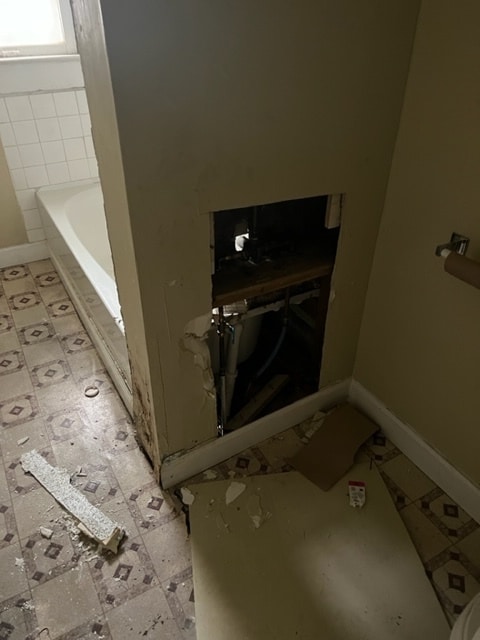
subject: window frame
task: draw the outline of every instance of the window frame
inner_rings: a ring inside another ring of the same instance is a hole
[[[0,43],[0,60],[15,60],[21,58],[27,58],[49,56],[77,55],[77,50],[75,33],[71,9],[69,0],[56,0],[58,5],[62,23],[64,35],[64,41],[56,44],[34,45],[24,45],[16,47],[3,47]]]

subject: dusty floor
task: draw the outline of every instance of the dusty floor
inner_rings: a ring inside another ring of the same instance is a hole
[[[137,637],[183,639],[195,638],[194,598],[189,543],[179,501],[159,489],[135,441],[133,427],[49,260],[0,270],[0,640],[83,639],[124,640]],[[376,460],[450,621],[480,589],[480,527],[381,435],[375,436],[363,452]],[[95,504],[128,528],[128,536],[117,557],[98,555],[94,546],[78,535],[72,522],[32,477],[25,475],[18,461],[22,453],[35,447],[52,463],[74,471],[83,468],[72,482]],[[304,443],[309,426],[304,424],[245,452],[214,468],[219,479],[290,470],[285,460]],[[85,398],[83,391],[91,383],[101,390],[96,398]],[[48,526],[55,532],[50,540],[41,537],[39,526]],[[29,439],[23,446],[17,443],[27,435]]]

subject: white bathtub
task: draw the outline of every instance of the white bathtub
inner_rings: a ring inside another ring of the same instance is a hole
[[[79,182],[55,187],[45,187],[38,190],[36,195],[52,259],[89,333],[127,406],[131,405],[131,383],[127,349],[106,224],[101,186],[98,181]]]

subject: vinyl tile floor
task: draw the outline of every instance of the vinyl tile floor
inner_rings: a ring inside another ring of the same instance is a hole
[[[182,505],[175,493],[161,491],[135,439],[135,429],[49,260],[0,269],[0,640],[126,640],[137,638],[192,640],[196,637],[195,610],[190,547]],[[378,465],[450,623],[480,589],[480,526],[378,432],[360,451]],[[70,470],[73,484],[108,515],[125,526],[127,535],[117,556],[101,552],[79,533],[74,522],[32,477],[24,473],[20,463],[21,454],[35,447],[50,463]],[[308,442],[320,420],[312,419],[248,450],[191,480],[195,482],[290,471],[287,459]],[[85,397],[84,388],[93,383],[100,391],[94,399]],[[43,538],[40,532],[41,525],[54,531],[51,539]]]

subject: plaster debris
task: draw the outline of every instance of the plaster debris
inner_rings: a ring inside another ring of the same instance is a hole
[[[20,606],[21,609],[25,611],[34,611],[35,609],[35,607],[32,601],[24,601]]]
[[[99,394],[99,390],[98,387],[92,385],[86,387],[84,392],[85,396],[91,398],[95,397]]]
[[[124,529],[114,522],[97,508],[91,504],[81,492],[71,485],[69,475],[66,470],[58,469],[51,466],[35,449],[21,456],[21,463],[24,470],[31,473],[58,502],[72,514],[78,521],[78,528],[88,536],[94,539],[106,548],[115,553],[118,551],[118,546],[125,533]]]
[[[42,537],[47,539],[51,539],[53,535],[53,530],[46,527],[40,526],[39,530]]]
[[[243,483],[234,481],[228,486],[225,496],[225,500],[227,506],[237,499],[245,490],[247,486]]]
[[[29,439],[29,436],[25,436],[17,441],[17,445],[20,446],[24,445]]]
[[[226,533],[230,533],[230,529],[228,524],[223,517],[222,513],[217,513],[215,518],[217,527],[218,528],[223,531],[224,530],[228,532]]]
[[[181,489],[181,493],[182,501],[184,504],[189,506],[193,504],[195,497],[193,493],[188,488],[182,487]]]
[[[183,627],[186,630],[188,630],[195,626],[195,617],[191,616],[187,616],[185,619]]]
[[[260,528],[264,522],[270,518],[272,514],[269,511],[265,512],[262,507],[260,495],[253,495],[249,497],[247,504],[247,511],[254,527],[256,529]]]
[[[318,411],[310,418],[308,422],[309,424],[308,429],[305,430],[302,440],[304,443],[308,443],[317,430],[322,426],[324,418],[326,417],[326,412]]]
[[[24,572],[25,568],[25,560],[22,558],[15,558],[15,566],[19,568],[20,570],[20,571]]]
[[[217,478],[217,472],[216,472],[213,470],[210,469],[203,472],[203,476],[205,480],[213,480]]]

